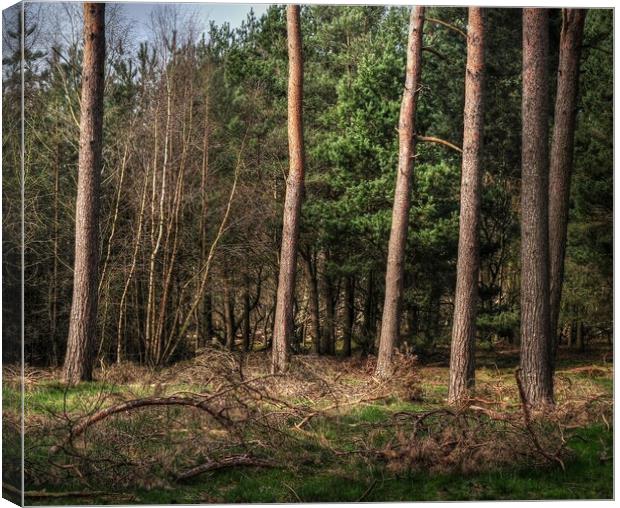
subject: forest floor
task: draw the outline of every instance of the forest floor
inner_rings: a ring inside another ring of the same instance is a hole
[[[592,347],[586,354],[561,349],[556,374],[557,410],[545,415],[530,415],[522,410],[515,374],[519,351],[511,349],[479,351],[476,395],[469,408],[455,411],[446,407],[448,372],[446,360],[440,355],[423,363],[403,356],[393,379],[383,383],[372,379],[373,359],[297,357],[292,364],[295,373],[274,377],[267,373],[268,357],[265,352],[242,356],[210,351],[192,361],[156,371],[126,364],[97,370],[97,381],[66,389],[58,380],[59,371],[26,369],[26,504],[74,504],[252,502],[587,499],[613,498],[613,367],[610,349]],[[9,405],[19,400],[14,372],[5,368],[3,388],[4,455],[16,450],[10,430],[19,424]],[[127,401],[146,401],[147,407],[128,407]],[[118,412],[104,412],[117,406]]]

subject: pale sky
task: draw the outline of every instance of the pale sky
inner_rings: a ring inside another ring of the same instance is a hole
[[[258,19],[264,13],[271,4],[264,3],[244,4],[208,3],[204,2],[196,3],[189,2],[185,3],[179,2],[172,2],[191,12],[195,13],[206,29],[210,21],[214,21],[218,26],[228,21],[232,28],[239,27],[250,11],[250,9],[254,9],[254,14]],[[123,4],[127,17],[133,19],[136,23],[133,27],[138,38],[141,39],[148,30],[147,26],[150,19],[150,12],[159,4],[155,3],[128,2]]]

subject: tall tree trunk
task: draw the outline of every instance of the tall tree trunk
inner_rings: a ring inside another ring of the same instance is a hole
[[[61,142],[57,141],[54,165],[54,207],[53,230],[53,257],[52,280],[49,299],[50,303],[50,337],[52,345],[52,366],[57,367],[59,363],[58,354],[57,325],[58,303],[58,279],[59,237],[59,199],[60,187],[59,180],[61,153]]]
[[[465,86],[464,125],[461,191],[460,226],[454,313],[450,365],[449,402],[454,403],[467,397],[468,390],[474,386],[475,374],[475,349],[479,262],[479,233],[481,198],[481,175],[480,160],[483,132],[484,108],[484,30],[483,9],[470,6],[468,20],[468,44]]]
[[[320,354],[333,354],[334,332],[334,323],[333,290],[332,284],[327,272],[327,255],[325,251],[320,251],[318,255],[317,266],[320,301],[322,301],[323,318],[322,329],[320,334],[321,338],[321,343]]]
[[[562,23],[553,133],[551,147],[549,181],[549,245],[550,279],[551,351],[552,369],[555,362],[555,356],[558,344],[557,334],[564,270],[564,262],[566,245],[570,188],[573,159],[579,76],[579,65],[585,20],[587,11],[582,9],[562,9]]]
[[[392,222],[388,250],[383,316],[376,371],[378,377],[385,378],[391,375],[393,350],[399,336],[399,332],[402,300],[405,252],[410,205],[413,168],[413,160],[415,153],[415,115],[421,72],[422,37],[425,7],[417,6],[411,11],[407,55],[406,78],[399,119],[399,155],[396,185],[392,215]]]
[[[310,252],[306,255],[302,255],[302,261],[308,288],[310,327],[310,335],[312,338],[312,352],[318,355],[320,352],[320,323],[319,304],[318,287],[316,274],[316,270],[313,271]]]
[[[300,24],[300,5],[288,5],[287,11],[288,48],[289,64],[288,105],[289,171],[287,180],[281,246],[280,267],[274,321],[272,356],[272,369],[273,373],[285,371],[288,365],[289,341],[293,331],[293,302],[295,286],[297,247],[299,232],[299,224],[304,183],[304,156],[302,110],[303,86],[303,66]]]
[[[335,310],[337,306],[338,294],[338,287],[334,288],[333,284],[329,280],[328,282],[326,295],[326,302],[327,306],[326,311],[326,326],[328,330],[326,345],[327,347],[326,352],[330,355],[335,355],[336,347],[336,314]]]
[[[243,351],[247,352],[250,350],[251,328],[251,315],[250,292],[250,283],[249,278],[247,274],[244,274],[243,309],[243,324],[242,328],[243,344]]]
[[[119,314],[117,326],[116,361],[119,365],[122,362],[125,355],[126,345],[124,339],[123,326],[127,319],[126,306],[127,308],[127,298],[132,280],[135,272],[141,243],[144,217],[148,185],[149,174],[148,169],[145,174],[140,203],[140,210],[138,216],[136,229],[133,235],[133,253],[129,273],[126,278],[119,306]],[[139,317],[138,322],[141,322]]]
[[[576,333],[575,345],[577,349],[581,352],[585,352],[584,326],[583,321],[579,320],[577,324]]]
[[[207,184],[209,177],[209,156],[211,124],[210,117],[210,69],[208,65],[205,68],[204,115],[203,134],[202,157],[200,186],[201,202],[201,211],[199,220],[201,260],[207,259],[208,254],[207,225],[207,215],[209,207],[207,188]],[[213,334],[212,305],[212,298],[210,292],[205,292],[200,298],[198,324],[201,346],[211,341]]]
[[[166,98],[166,115],[160,192],[157,209],[156,184],[157,180],[154,175],[153,182],[151,208],[151,224],[152,246],[149,263],[147,314],[145,330],[147,347],[146,352],[147,360],[150,365],[155,365],[159,363],[162,348],[161,337],[156,330],[156,311],[157,289],[159,279],[157,259],[163,243],[166,212],[165,208],[166,198],[168,194],[168,175],[169,155],[171,151],[172,138],[171,133],[172,111],[172,87],[170,75],[166,72],[165,76]],[[155,167],[157,165],[157,142],[156,140],[154,154]]]
[[[566,336],[566,344],[569,349],[573,346],[575,334],[575,324],[574,320],[571,320],[571,321],[567,323]]]
[[[376,319],[375,290],[374,272],[370,270],[367,275],[366,296],[364,304],[364,308],[362,328],[364,336],[364,347],[363,354],[369,354],[374,346],[374,340],[377,333]]]
[[[204,324],[205,334],[206,334],[202,344],[203,346],[211,342],[214,335],[213,312],[213,300],[211,292],[207,291],[204,297],[204,314],[205,326]]]
[[[345,286],[345,294],[344,298],[345,302],[344,315],[344,338],[343,353],[345,357],[351,356],[351,348],[353,329],[355,318],[355,281],[354,276],[350,275],[346,277]]]
[[[223,296],[225,331],[226,348],[232,351],[234,349],[235,341],[235,325],[234,302],[234,296],[230,289],[230,282],[228,276],[225,276],[224,285]]]
[[[99,251],[99,200],[102,145],[105,39],[105,3],[84,3],[84,37],[78,177],[76,209],[75,258],[73,292],[68,341],[63,374],[65,382],[72,384],[92,379],[96,337],[98,275]]]
[[[523,9],[523,87],[522,110],[522,178],[521,201],[521,359],[522,378],[527,403],[533,406],[542,406],[553,403],[553,379],[550,360],[549,267],[548,204],[548,127],[547,123],[548,83],[548,59],[549,29],[547,9]]]

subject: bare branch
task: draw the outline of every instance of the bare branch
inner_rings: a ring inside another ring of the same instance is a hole
[[[467,39],[467,33],[462,30],[454,25],[442,20],[435,18],[428,17],[427,16],[426,21],[437,24],[441,25],[456,33],[460,35],[465,39]]]
[[[415,136],[417,140],[425,142],[430,142],[440,144],[445,146],[462,154],[463,152],[461,148],[454,144],[450,142],[437,137],[429,136],[424,136],[416,134]]]

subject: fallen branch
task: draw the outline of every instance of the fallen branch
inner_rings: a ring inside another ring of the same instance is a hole
[[[485,415],[494,420],[499,420],[503,421],[508,419],[508,415],[486,408],[479,406],[472,405],[467,408],[470,410],[481,413]]]
[[[232,456],[217,461],[211,460],[180,473],[176,477],[177,481],[182,481],[197,476],[206,472],[218,470],[227,468],[245,466],[272,468],[277,467],[276,463],[268,460],[255,458],[245,455],[241,455],[239,456]]]
[[[565,466],[559,456],[566,442],[563,440],[560,447],[555,454],[551,454],[544,449],[541,444],[535,431],[532,426],[530,412],[521,378],[521,368],[517,368],[515,371],[515,376],[521,401],[524,419],[525,429],[530,437],[537,451],[545,458],[551,462],[557,462],[564,472]]]
[[[328,411],[354,405],[362,404],[379,400],[383,400],[386,398],[383,394],[375,397],[363,398],[362,399],[345,402],[338,402],[319,410],[312,412],[307,415],[297,424],[293,427],[299,430],[305,425],[308,421],[317,416],[326,414]]]
[[[54,454],[58,452],[74,438],[84,433],[86,429],[98,422],[106,418],[116,414],[145,407],[160,406],[169,406],[176,405],[193,407],[208,412],[213,416],[216,416],[206,404],[206,400],[187,397],[170,396],[172,397],[153,397],[130,400],[98,411],[88,417],[73,428],[68,439],[61,445],[56,445],[50,448],[50,453]]]
[[[112,497],[121,497],[125,499],[133,498],[133,496],[111,492],[101,491],[73,491],[59,492],[37,491],[24,491],[23,493],[25,498],[54,498],[77,497],[95,497],[99,496]],[[7,483],[3,482],[2,486],[5,491],[21,496],[22,491]]]

